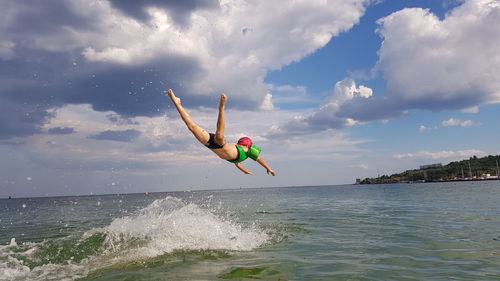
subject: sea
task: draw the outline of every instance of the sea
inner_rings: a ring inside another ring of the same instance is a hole
[[[222,190],[64,197],[0,199],[0,280],[500,280],[500,181],[479,182],[317,186]]]

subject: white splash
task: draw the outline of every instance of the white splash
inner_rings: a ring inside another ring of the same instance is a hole
[[[130,249],[130,258],[134,259],[141,258],[153,257],[177,250],[226,250],[247,251],[258,247],[269,241],[269,236],[259,229],[250,227],[245,228],[239,224],[228,221],[195,204],[186,204],[177,198],[167,197],[167,198],[155,201],[147,207],[141,210],[138,215],[115,219],[109,226],[104,229],[108,234],[108,242],[119,241],[125,237],[143,239],[149,242],[138,248]]]

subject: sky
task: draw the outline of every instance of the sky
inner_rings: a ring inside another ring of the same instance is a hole
[[[500,80],[500,0],[305,0],[283,1],[255,0],[78,0],[58,1],[0,0],[3,15],[0,22],[0,198],[173,191],[186,190],[351,184],[357,179],[401,172],[424,165],[499,154]],[[226,141],[235,143],[239,137],[248,136],[262,149],[262,156],[278,174],[274,177],[267,175],[261,166],[248,159],[244,165],[256,175],[245,175],[228,162],[220,159],[197,141],[187,129],[163,91],[172,88],[194,120],[208,131],[215,131],[218,99],[221,93],[227,93],[226,118]]]

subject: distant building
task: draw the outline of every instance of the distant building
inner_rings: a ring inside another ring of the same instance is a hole
[[[493,176],[490,174],[482,174],[481,177],[483,179],[495,179],[499,177],[497,176]]]
[[[427,169],[438,168],[442,167],[442,164],[440,163],[436,163],[434,164],[424,165],[420,166],[420,169],[423,170]]]

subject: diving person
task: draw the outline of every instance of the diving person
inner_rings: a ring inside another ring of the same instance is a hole
[[[261,151],[260,147],[254,145],[251,139],[247,137],[240,138],[236,144],[226,142],[224,137],[225,123],[225,116],[224,111],[227,98],[226,94],[221,94],[219,103],[217,125],[215,133],[209,133],[194,122],[181,104],[180,98],[176,97],[172,89],[165,91],[176,107],[183,121],[199,142],[204,145],[221,158],[235,164],[236,167],[244,173],[252,175],[254,174],[244,167],[241,162],[249,158],[254,160],[265,168],[268,174],[275,176],[275,172],[260,155]]]

